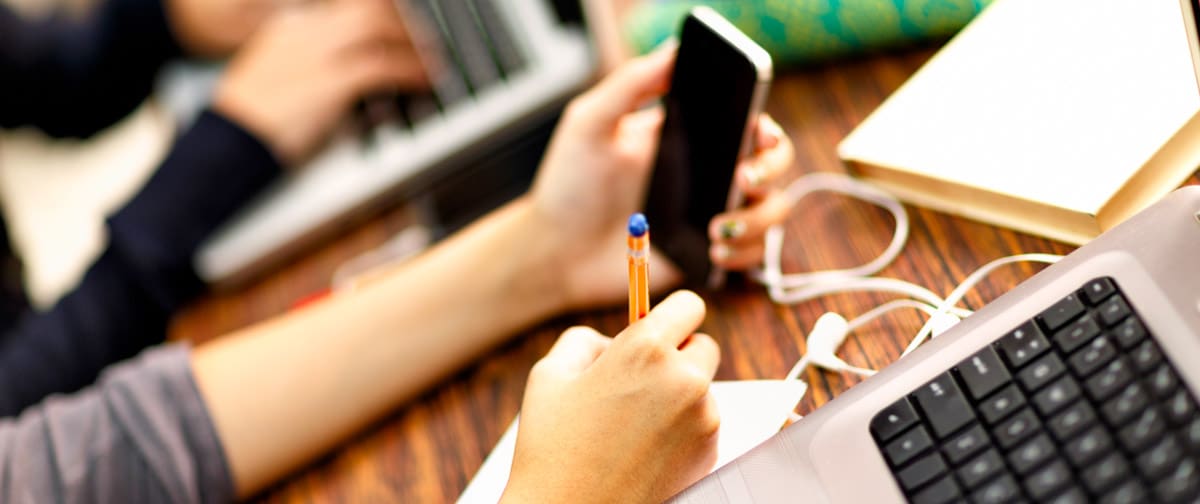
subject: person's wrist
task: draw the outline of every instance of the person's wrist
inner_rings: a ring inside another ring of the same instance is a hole
[[[217,113],[255,137],[277,156],[282,160],[287,160],[277,145],[277,141],[271,134],[271,128],[268,121],[263,118],[252,109],[236,90],[230,89],[228,84],[222,83],[217,90],[210,108]]]
[[[296,166],[305,158],[307,149],[303,126],[289,129],[282,126],[282,118],[274,116],[263,109],[264,105],[253,100],[250,95],[232,86],[227,87],[219,87],[213,101],[212,109],[254,136],[280,160],[284,167]]]
[[[518,237],[517,267],[513,268],[511,280],[519,292],[533,292],[535,297],[534,302],[541,303],[544,315],[548,317],[565,312],[569,307],[569,302],[562,273],[564,269],[563,246],[557,240],[558,233],[554,229],[550,229],[551,223],[541,217],[534,204],[531,197],[527,195],[513,201],[515,215],[513,236]]]

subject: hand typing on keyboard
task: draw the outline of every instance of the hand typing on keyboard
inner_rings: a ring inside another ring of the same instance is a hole
[[[311,154],[358,99],[375,93],[427,88],[428,78],[409,34],[392,2],[385,0],[358,0],[350,2],[327,2],[307,3],[283,9],[268,19],[233,60],[216,91],[215,108],[256,135],[286,164],[297,164]]]
[[[566,331],[546,356],[531,371],[522,410],[511,476],[502,502],[660,502],[706,474],[717,459],[717,408],[707,390],[719,362],[719,348],[708,335],[694,333],[706,313],[702,299],[684,290],[667,298],[643,319],[611,339],[583,326]]]

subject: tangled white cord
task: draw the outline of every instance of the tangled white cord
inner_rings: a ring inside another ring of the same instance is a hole
[[[826,294],[822,289],[810,290],[824,283],[845,279],[862,279],[878,272],[891,263],[899,254],[905,245],[910,227],[908,216],[900,202],[890,195],[874,187],[840,174],[815,173],[800,178],[790,184],[785,191],[790,206],[794,206],[802,199],[815,192],[832,192],[868,202],[884,208],[892,214],[896,222],[893,238],[882,254],[870,262],[851,268],[784,275],[781,270],[782,247],[784,231],[781,225],[773,225],[766,234],[765,247],[764,269],[750,273],[753,277],[768,287],[771,298],[780,304],[797,303]]]
[[[1002,266],[1019,262],[1054,263],[1062,257],[1050,254],[1022,254],[994,260],[973,272],[944,298],[924,287],[900,279],[871,277],[896,259],[906,243],[910,228],[910,221],[901,203],[890,194],[845,175],[825,173],[817,173],[802,177],[791,183],[785,192],[791,206],[814,192],[832,192],[877,205],[889,211],[895,220],[894,235],[887,248],[876,258],[864,264],[850,268],[787,274],[782,272],[783,226],[773,225],[765,235],[764,268],[750,272],[751,277],[766,286],[771,300],[781,304],[794,304],[836,293],[871,291],[898,294],[908,297],[890,301],[871,310],[848,322],[837,313],[827,313],[820,318],[806,337],[807,352],[789,372],[786,379],[798,379],[809,365],[839,372],[848,372],[868,376],[875,374],[875,370],[850,365],[837,357],[836,352],[849,333],[891,311],[902,309],[916,309],[930,316],[901,356],[907,355],[929,337],[939,335],[973,312],[957,305],[964,296],[985,277]]]

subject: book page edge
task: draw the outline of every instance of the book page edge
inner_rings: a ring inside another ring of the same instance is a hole
[[[1101,231],[1096,215],[998,193],[945,180],[927,177],[901,170],[845,158],[845,163],[852,173],[861,179],[876,185],[907,202],[938,211],[1039,236],[1074,245],[1080,245],[1099,235]]]

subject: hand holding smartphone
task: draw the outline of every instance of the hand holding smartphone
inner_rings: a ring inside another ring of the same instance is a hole
[[[772,63],[768,53],[712,9],[698,6],[684,20],[670,90],[664,98],[665,118],[650,187],[645,205],[645,212],[654,230],[656,244],[684,272],[687,285],[717,288],[723,284],[724,272],[712,265],[707,254],[711,244],[707,232],[709,221],[720,213],[741,206],[743,197],[733,181],[738,160],[750,154],[754,144],[756,122],[762,108],[772,76]]]

